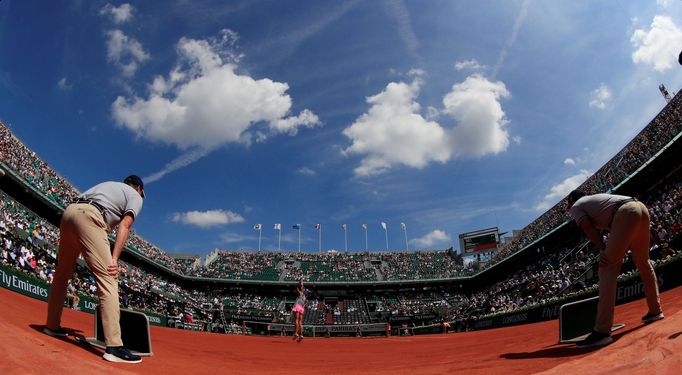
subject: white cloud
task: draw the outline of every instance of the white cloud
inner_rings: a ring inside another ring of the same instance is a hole
[[[578,174],[567,178],[559,184],[552,186],[549,193],[544,197],[542,201],[535,206],[535,209],[539,211],[546,211],[583,183],[592,173],[582,169]]]
[[[57,85],[59,89],[63,91],[67,91],[72,89],[73,85],[69,83],[68,82],[66,77],[63,77],[63,78],[59,80]]]
[[[574,166],[576,163],[574,159],[570,158],[566,158],[563,163],[565,164],[563,165],[569,165]]]
[[[321,124],[319,117],[309,110],[305,109],[297,116],[279,119],[270,123],[270,128],[279,133],[287,133],[290,135],[296,135],[299,127],[303,126],[304,127],[311,128]]]
[[[473,156],[477,157],[492,153],[496,154],[506,150],[509,144],[509,133],[504,128],[507,122],[499,99],[511,96],[502,81],[492,82],[479,74],[474,74],[461,83],[453,85],[452,91],[445,96],[443,100],[444,108],[443,112],[450,115],[456,120],[457,124],[450,132],[450,139],[453,154],[461,156]]]
[[[591,92],[591,99],[589,103],[589,107],[604,110],[610,102],[612,97],[612,93],[608,86],[602,83],[599,87]]]
[[[128,37],[120,30],[107,31],[107,53],[109,61],[115,64],[121,71],[124,76],[128,78],[132,77],[136,72],[140,64],[150,58],[150,55],[136,39]]]
[[[298,169],[297,168],[297,173],[307,176],[312,176],[316,175],[316,171],[308,167],[302,167]]]
[[[632,59],[635,64],[651,65],[653,69],[659,72],[663,72],[673,67],[677,61],[680,47],[682,44],[682,30],[678,28],[671,18],[667,16],[658,15],[654,17],[650,30],[639,29],[635,30],[630,40],[635,50],[632,55]]]
[[[120,96],[112,104],[112,115],[118,124],[130,130],[139,137],[150,141],[173,145],[183,150],[196,148],[210,150],[228,143],[248,144],[257,132],[253,128],[262,122],[267,123],[272,134],[282,133],[295,134],[300,127],[311,127],[320,124],[318,117],[306,108],[297,116],[291,116],[292,99],[286,92],[289,87],[286,83],[276,82],[267,78],[257,79],[235,72],[241,56],[234,51],[237,35],[229,30],[223,30],[218,38],[203,40],[181,38],[177,45],[179,64],[165,77],[157,76],[149,86],[149,97],[127,98]]]
[[[424,168],[430,161],[446,162],[450,157],[445,130],[436,122],[427,120],[419,114],[420,106],[415,100],[419,91],[420,80],[416,77],[412,84],[390,82],[382,92],[366,99],[371,106],[368,112],[362,115],[350,126],[343,130],[343,134],[351,140],[352,144],[342,152],[346,154],[357,154],[364,155],[361,163],[355,170],[356,175],[365,176],[380,173],[396,165],[403,165],[415,168]]]
[[[182,213],[174,213],[171,217],[172,221],[204,228],[235,223],[241,223],[246,220],[240,215],[231,211],[219,210],[209,210],[207,211],[190,211]]]
[[[480,70],[484,69],[487,67],[485,65],[481,65],[476,59],[470,59],[468,60],[467,60],[456,62],[454,66],[456,70],[465,70],[463,69]]]
[[[451,242],[451,238],[448,234],[441,230],[437,229],[428,233],[422,237],[413,239],[408,242],[419,248],[433,248],[434,245],[449,245]]]
[[[107,16],[111,16],[112,20],[115,24],[121,24],[129,21],[132,19],[135,8],[126,2],[118,7],[116,7],[108,3],[100,10],[100,15]]]
[[[353,154],[364,155],[359,165],[354,171],[357,176],[366,176],[381,173],[397,165],[402,165],[419,169],[423,168],[431,162],[445,163],[453,156],[472,156],[477,157],[506,150],[510,136],[503,127],[507,122],[499,101],[501,97],[508,97],[509,93],[502,82],[491,82],[479,75],[472,75],[463,82],[453,86],[452,91],[443,98],[444,109],[440,112],[451,116],[457,122],[454,127],[446,129],[437,122],[423,117],[419,112],[421,107],[416,101],[421,83],[421,72],[414,72],[415,77],[413,83],[392,82],[380,93],[366,99],[371,106],[367,113],[363,114],[350,126],[343,130],[343,134],[351,140],[352,144],[342,152],[346,155]]]

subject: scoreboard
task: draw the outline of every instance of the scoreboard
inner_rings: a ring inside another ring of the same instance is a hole
[[[462,255],[491,251],[497,249],[499,242],[499,229],[496,227],[465,233],[459,235],[460,243],[460,247],[462,250]]]

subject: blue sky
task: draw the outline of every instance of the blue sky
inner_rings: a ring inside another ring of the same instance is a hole
[[[400,222],[406,223],[410,249],[457,247],[459,233],[495,226],[506,232],[523,227],[558,201],[625,145],[666,104],[657,88],[661,82],[673,93],[682,85],[682,69],[676,61],[682,46],[682,5],[679,1],[619,2],[377,0],[373,1],[147,1],[141,2],[1,0],[0,5],[0,116],[18,137],[81,191],[103,180],[118,180],[133,172],[144,178],[148,197],[134,227],[141,236],[167,251],[204,254],[214,249],[257,249],[259,236],[253,225],[262,224],[262,249],[277,249],[276,222],[282,225],[282,250],[297,249],[298,234],[291,225],[302,224],[302,250],[318,250],[316,223],[322,224],[322,249],[344,250],[343,223],[348,225],[348,250],[365,250],[363,223],[367,223],[369,248],[382,251],[386,246],[381,222],[386,222],[390,249],[406,248]]]

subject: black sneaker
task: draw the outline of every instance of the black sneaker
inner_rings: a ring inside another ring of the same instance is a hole
[[[122,346],[120,347],[107,347],[104,355],[103,356],[104,359],[111,362],[128,363],[140,363],[142,360],[140,356],[132,354],[127,348]]]
[[[588,337],[582,340],[577,342],[576,345],[579,348],[587,348],[591,347],[604,346],[609,344],[613,341],[610,334],[606,334],[597,332],[593,330]]]
[[[656,314],[648,313],[642,317],[641,321],[646,324],[654,322],[660,320],[664,319],[664,313],[660,312]]]
[[[68,336],[68,332],[60,327],[59,327],[55,329],[51,329],[46,326],[43,330],[44,333],[50,336],[55,337],[66,337]]]

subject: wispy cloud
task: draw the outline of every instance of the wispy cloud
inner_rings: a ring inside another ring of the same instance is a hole
[[[151,57],[138,40],[125,34],[122,30],[118,29],[106,31],[106,35],[107,57],[110,62],[120,69],[124,78],[130,78],[134,76],[140,65]],[[115,24],[119,26],[132,20],[135,9],[129,4],[125,3],[117,7],[107,3],[99,12],[100,16],[107,17]]]
[[[511,210],[521,210],[526,208],[517,202],[510,202],[505,204],[495,205],[490,205],[487,198],[473,198],[472,200],[456,199],[449,199],[435,200],[434,202],[442,201],[442,203],[436,206],[431,203],[431,206],[426,208],[416,208],[412,211],[412,215],[417,221],[425,223],[453,223],[458,224],[479,218],[484,218],[490,222],[497,214],[507,215]]]
[[[662,7],[665,8],[669,7],[670,3],[671,5],[672,0],[656,0],[657,4]]]
[[[404,43],[406,48],[411,56],[416,60],[419,67],[423,66],[423,60],[419,53],[419,43],[412,26],[409,12],[403,0],[386,0],[387,7],[391,16],[396,20],[399,34]]]
[[[194,163],[207,155],[213,150],[209,148],[196,148],[187,152],[165,165],[162,169],[142,179],[148,184],[158,181],[167,174]]]
[[[254,235],[244,235],[237,233],[231,232],[227,232],[219,235],[219,239],[218,243],[224,244],[228,244],[243,243],[248,241],[253,242],[258,240],[258,236]],[[253,248],[257,247],[254,244]]]
[[[190,211],[182,213],[175,213],[171,215],[171,221],[196,226],[202,228],[207,228],[211,227],[236,223],[241,223],[246,220],[240,215],[231,211],[219,210],[210,210],[206,211]]]
[[[299,174],[306,176],[312,176],[316,175],[316,171],[308,167],[300,167],[302,168],[298,168],[296,172]]]
[[[460,70],[468,69],[478,71],[478,70],[482,70],[486,68],[486,66],[481,64],[475,59],[471,59],[467,60],[459,61],[454,64],[454,68],[459,71]]]
[[[58,81],[57,86],[60,90],[65,91],[71,90],[73,87],[73,85],[72,84],[68,82],[66,77],[64,77]]]
[[[452,241],[451,236],[442,230],[437,229],[428,233],[421,237],[410,240],[409,243],[419,248],[428,249],[433,249],[435,245],[445,246],[451,244]]]
[[[505,61],[508,53],[515,43],[519,32],[524,22],[527,15],[529,6],[530,4],[530,0],[524,0],[521,5],[519,12],[515,20],[512,31],[509,38],[506,42],[499,54],[497,61],[492,70],[491,77],[494,79]]]
[[[284,30],[278,33],[279,37],[268,38],[267,40],[253,48],[251,55],[256,54],[267,54],[269,62],[274,63],[281,61],[289,56],[302,44],[310,38],[318,34],[338,19],[342,17],[356,6],[361,0],[350,0],[336,3],[336,6],[330,9],[325,7],[326,12],[315,16],[314,18],[306,17],[300,24],[301,27],[293,29],[292,31]]]
[[[583,183],[592,173],[586,170],[582,170],[577,174],[564,179],[561,183],[555,185],[550,188],[550,192],[544,196],[543,200],[535,206],[535,209],[539,211],[546,211],[558,202]]]
[[[106,16],[110,16],[112,21],[116,24],[120,24],[125,23],[129,21],[133,18],[133,14],[135,10],[130,4],[126,3],[119,5],[121,6],[116,7],[108,3],[100,10],[100,15]]]
[[[140,42],[133,38],[129,37],[120,30],[113,30],[106,33],[107,39],[107,54],[109,61],[117,66],[121,71],[124,77],[129,78],[135,74],[140,64],[150,59],[150,54],[146,51]]]
[[[591,99],[589,103],[589,108],[596,108],[602,110],[604,110],[610,102],[612,98],[612,93],[608,86],[602,83],[599,87],[591,92]]]

